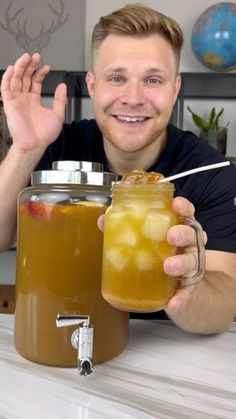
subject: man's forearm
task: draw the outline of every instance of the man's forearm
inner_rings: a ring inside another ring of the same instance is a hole
[[[180,327],[185,330],[193,333],[204,334],[211,334],[224,332],[229,326],[236,314],[236,280],[227,274],[217,271],[206,272],[206,273],[204,278],[194,286],[181,289],[179,292],[183,292],[188,294],[187,298],[182,300],[183,302],[178,309],[174,310],[171,308],[166,310],[171,319]]]
[[[16,227],[17,199],[19,192],[29,184],[30,176],[31,173],[41,156],[37,153],[21,153],[12,146],[3,162],[0,164],[0,200],[1,204],[0,209],[0,251],[6,250],[8,248],[15,242]]]

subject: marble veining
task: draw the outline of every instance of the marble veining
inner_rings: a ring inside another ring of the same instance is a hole
[[[103,419],[148,419],[152,418],[165,419],[206,419],[210,418],[229,419],[236,419],[236,322],[232,323],[228,331],[220,335],[208,336],[198,336],[182,331],[169,321],[145,320],[131,320],[129,344],[122,354],[110,361],[96,366],[93,374],[87,378],[79,376],[75,368],[61,368],[49,367],[31,362],[23,358],[15,351],[13,343],[13,328],[14,316],[0,314],[0,419]]]

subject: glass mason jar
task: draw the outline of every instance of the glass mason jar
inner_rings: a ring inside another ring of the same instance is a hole
[[[102,294],[105,300],[114,307],[124,310],[143,312],[153,312],[163,309],[169,300],[175,294],[178,284],[178,280],[167,276],[163,270],[163,263],[164,259],[175,254],[176,249],[167,243],[166,238],[167,231],[172,226],[181,222],[171,207],[174,188],[173,184],[134,184],[122,183],[113,183],[112,192],[112,204],[107,210],[105,216],[102,285]]]
[[[32,186],[27,188],[20,193],[18,203],[18,228],[16,282],[16,303],[14,340],[17,351],[23,356],[33,361],[45,364],[59,366],[77,366],[77,354],[71,343],[71,336],[75,330],[75,326],[56,328],[56,318],[58,314],[67,315],[84,315],[89,316],[94,329],[93,363],[101,363],[118,355],[126,346],[128,338],[128,314],[111,307],[101,296],[101,278],[103,235],[97,226],[97,218],[104,213],[110,201],[110,187],[116,176],[110,173],[90,171],[81,171],[72,163],[73,170],[64,170],[62,162],[59,170],[33,172],[32,177]],[[59,166],[54,165],[54,170]]]
[[[196,220],[187,217],[181,218],[172,210],[172,202],[174,191],[174,186],[171,182],[163,183],[136,184],[120,182],[114,182],[112,188],[112,205],[106,210],[105,217],[102,278],[102,294],[105,300],[118,309],[134,312],[152,312],[161,310],[166,306],[170,298],[176,293],[180,279],[182,287],[195,284],[202,278],[205,268],[205,255],[204,240],[201,226]],[[195,251],[196,268],[188,274],[179,278],[170,277],[165,274],[163,268],[163,263],[166,258],[172,256],[176,253],[176,248],[167,243],[166,237],[169,227],[182,223],[190,226],[194,232]]]

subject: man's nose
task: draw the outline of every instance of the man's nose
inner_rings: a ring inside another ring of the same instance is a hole
[[[140,82],[136,81],[130,81],[125,84],[122,96],[122,103],[134,107],[143,105],[145,101],[144,89]]]

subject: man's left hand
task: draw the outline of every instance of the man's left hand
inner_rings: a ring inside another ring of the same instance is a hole
[[[180,224],[170,228],[167,234],[167,239],[168,243],[177,248],[177,254],[166,259],[163,266],[165,273],[169,276],[180,278],[180,286],[174,296],[170,300],[166,308],[168,315],[172,316],[182,307],[187,303],[195,285],[191,285],[191,276],[195,275],[197,262],[196,235],[194,229],[188,225]],[[181,217],[191,219],[195,222],[194,215],[194,206],[187,199],[180,197],[176,197],[173,201],[173,210]],[[203,229],[200,233],[203,249],[207,241],[207,236]],[[181,285],[181,277],[185,278],[188,277],[188,282],[190,285],[186,286]],[[197,277],[197,281],[199,281],[203,278],[204,272],[204,268]],[[196,281],[196,277],[193,282],[194,284]]]

